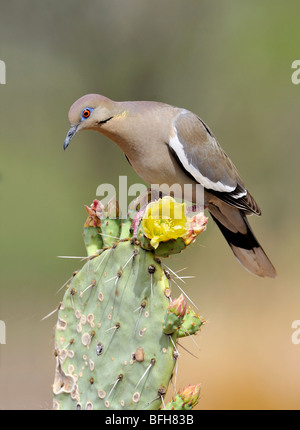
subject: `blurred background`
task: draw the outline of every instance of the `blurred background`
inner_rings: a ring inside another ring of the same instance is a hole
[[[0,291],[0,319],[6,323],[6,345],[0,345],[0,409],[52,409],[51,386],[54,376],[53,335],[57,315],[41,321],[44,316],[57,307],[63,293],[55,293],[81,264],[76,260],[58,260],[57,255],[85,256],[81,227],[87,216],[83,205],[92,203],[100,183],[110,183],[118,187],[118,175],[127,175],[129,185],[140,181],[117,146],[98,133],[85,132],[75,137],[66,153],[61,148],[69,127],[67,115],[70,105],[85,93],[99,93],[115,100],[158,100],[194,111],[210,126],[222,146],[237,166],[247,186],[261,207],[264,216],[249,219],[255,232],[279,272],[276,280],[256,278],[240,267],[211,218],[205,233],[186,252],[167,261],[174,271],[188,266],[184,274],[196,276],[186,282],[186,291],[197,304],[207,323],[197,338],[199,351],[189,338],[181,342],[197,359],[181,348],[177,388],[202,382],[202,396],[196,409],[298,409],[300,405],[300,346],[292,343],[292,321],[300,319],[299,242],[298,222],[300,206],[296,187],[299,181],[300,86],[293,85],[291,63],[300,57],[299,2],[272,0],[258,1],[218,0],[66,0],[62,1],[12,0],[0,4],[0,59],[6,62],[6,85],[0,85],[0,200],[1,204]],[[174,287],[173,296],[180,294]]]

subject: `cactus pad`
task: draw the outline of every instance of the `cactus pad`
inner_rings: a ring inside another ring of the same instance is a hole
[[[117,218],[111,219],[107,210],[98,201],[94,201],[93,205],[88,209],[89,216],[84,226],[84,239],[89,257],[81,270],[75,273],[67,288],[59,309],[55,333],[55,349],[56,367],[53,388],[53,408],[58,409],[111,409],[115,410],[146,409],[160,409],[169,384],[177,358],[176,349],[176,338],[192,334],[199,330],[203,322],[191,309],[187,309],[183,296],[170,304],[170,291],[169,278],[163,269],[159,256],[172,254],[176,248],[179,253],[186,245],[174,247],[174,242],[184,244],[184,239],[172,237],[172,241],[161,241],[155,251],[139,226],[137,237],[132,239],[131,220]]]

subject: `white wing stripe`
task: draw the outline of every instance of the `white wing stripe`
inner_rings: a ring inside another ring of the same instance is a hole
[[[238,194],[232,194],[232,197],[235,199],[239,199],[245,196],[246,194],[247,196],[247,190],[244,190]]]
[[[183,146],[179,140],[177,135],[176,128],[175,130],[175,136],[171,137],[169,143],[170,147],[174,150],[184,167],[195,179],[198,182],[204,187],[208,189],[211,189],[215,191],[224,192],[231,192],[235,190],[235,187],[228,186],[219,181],[218,182],[214,182],[210,180],[206,177],[202,175],[200,171],[191,164],[189,162],[185,154]]]

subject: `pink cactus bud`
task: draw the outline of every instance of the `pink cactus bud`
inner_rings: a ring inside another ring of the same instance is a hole
[[[181,294],[178,298],[174,299],[170,304],[168,308],[168,311],[172,312],[179,317],[183,317],[185,314],[187,308],[187,304],[184,298],[183,294]]]
[[[188,231],[183,237],[183,238],[185,245],[188,245],[194,241],[198,235],[206,229],[206,225],[208,220],[206,216],[202,213],[199,213],[188,219]]]
[[[185,403],[189,404],[192,407],[194,407],[198,402],[200,394],[201,386],[202,385],[198,384],[196,385],[190,385],[185,388],[178,393],[184,402]]]
[[[95,199],[91,205],[90,207],[86,206],[85,207],[87,212],[89,216],[86,221],[84,226],[87,227],[100,227],[101,225],[101,218],[103,215],[104,209],[103,205],[99,200]]]
[[[91,210],[100,218],[102,215],[104,210],[103,203],[96,199],[95,198],[91,206]]]

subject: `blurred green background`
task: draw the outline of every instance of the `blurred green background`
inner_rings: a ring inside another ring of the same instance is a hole
[[[279,275],[276,280],[255,278],[239,265],[213,222],[209,220],[207,231],[183,254],[168,261],[173,270],[188,267],[185,274],[197,276],[187,282],[186,291],[194,299],[208,323],[197,338],[199,351],[189,338],[181,341],[198,359],[181,349],[177,382],[179,389],[190,383],[202,383],[202,395],[197,409],[298,409],[300,405],[300,346],[292,343],[292,321],[300,319],[299,252],[298,222],[300,205],[296,187],[299,181],[300,86],[293,85],[291,63],[299,58],[300,35],[299,26],[300,5],[298,1],[178,0],[67,0],[61,1],[12,0],[0,4],[0,59],[6,62],[6,85],[0,85],[0,180],[1,224],[0,319],[6,323],[6,345],[0,345],[0,409],[47,409],[52,407],[51,390],[54,375],[53,334],[56,316],[41,322],[42,317],[57,307],[62,295],[55,292],[81,264],[77,261],[57,259],[58,255],[85,255],[81,228],[86,217],[84,205],[92,203],[98,184],[111,183],[117,187],[119,175],[128,175],[129,185],[140,181],[116,146],[98,133],[85,132],[75,137],[66,153],[61,147],[69,126],[67,115],[71,103],[86,93],[99,93],[116,100],[158,100],[192,110],[208,123],[223,147],[237,166],[249,189],[262,208],[263,216],[249,219],[255,232],[277,269]]]

